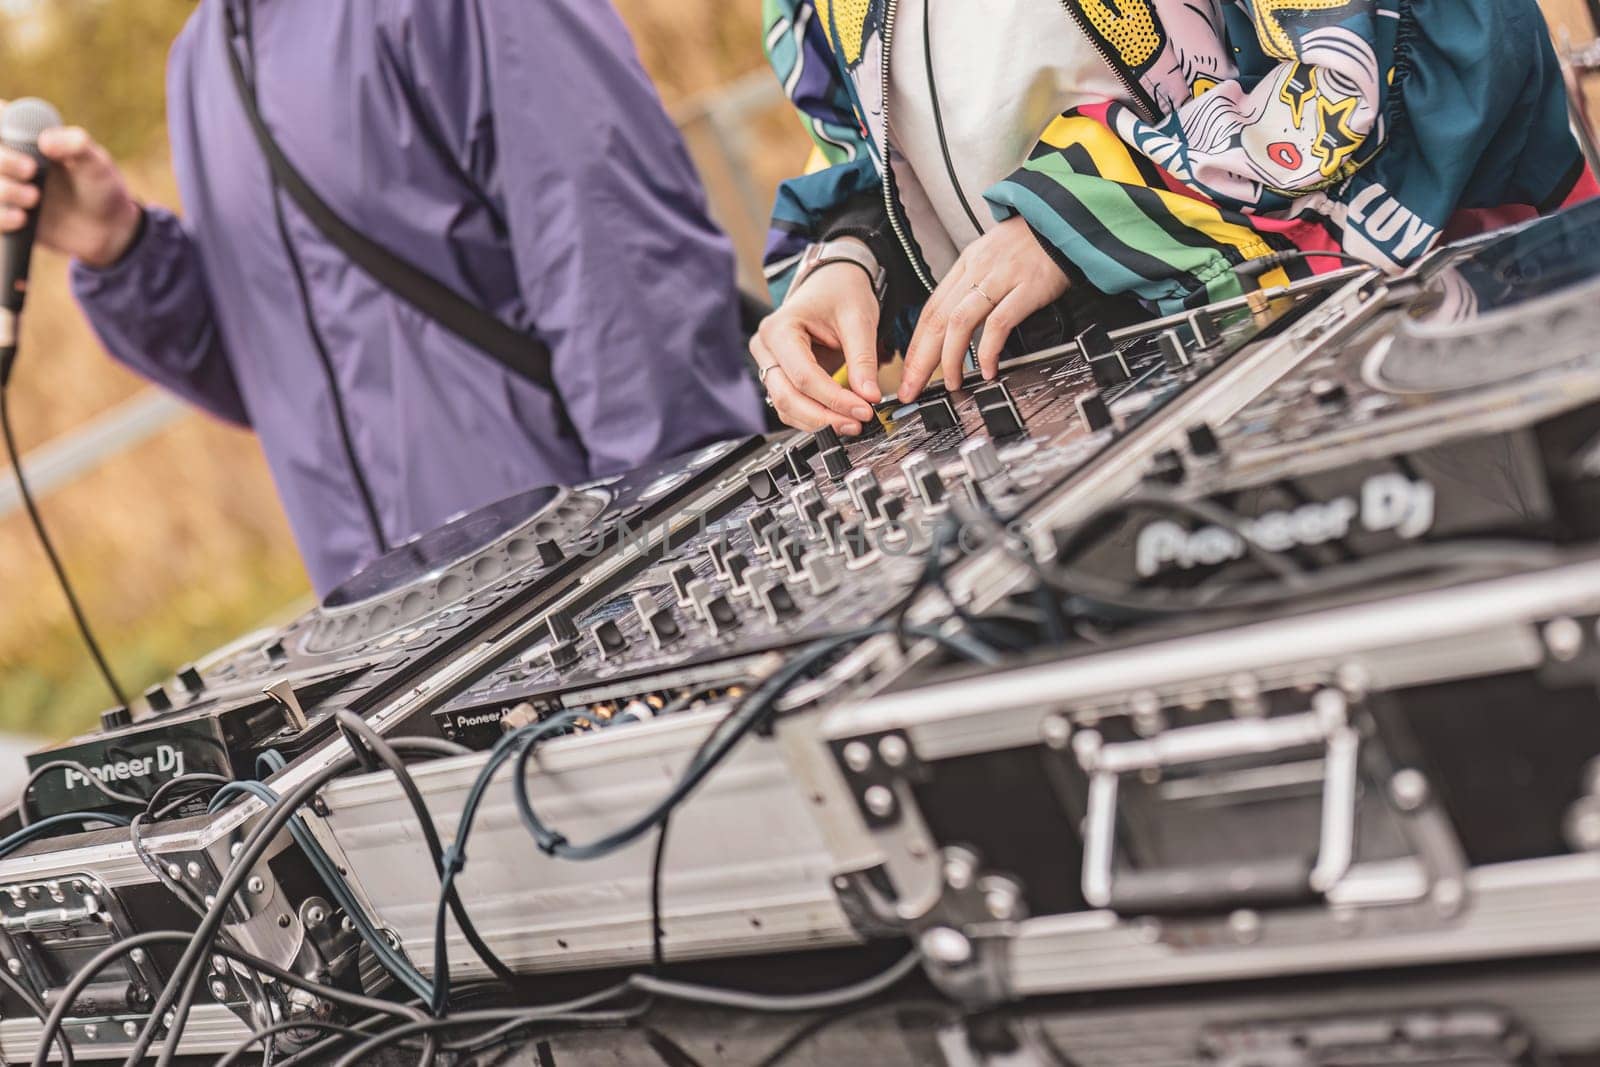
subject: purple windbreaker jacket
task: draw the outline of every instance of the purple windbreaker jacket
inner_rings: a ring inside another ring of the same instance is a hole
[[[223,0],[203,0],[172,50],[168,74],[169,132],[186,218],[152,207],[142,237],[121,262],[104,272],[74,267],[74,291],[98,334],[117,359],[217,416],[257,431],[315,587],[323,593],[386,549],[463,511],[539,484],[580,482],[762,427],[757,390],[743,370],[731,247],[710,221],[699,181],[613,7],[601,0],[250,0],[260,109],[282,148],[325,200],[350,222],[489,310],[546,341],[573,431],[562,432],[551,398],[388,294],[324,238],[284,195],[281,233],[268,172],[229,75]],[[309,287],[310,322],[292,265],[291,248]]]

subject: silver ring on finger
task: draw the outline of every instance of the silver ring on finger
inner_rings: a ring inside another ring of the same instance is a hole
[[[777,363],[760,368],[758,372],[758,381],[765,389],[767,375],[772,371],[780,369]]]

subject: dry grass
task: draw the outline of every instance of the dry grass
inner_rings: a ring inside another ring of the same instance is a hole
[[[281,612],[308,592],[305,578],[257,445],[250,435],[193,413],[152,439],[44,499],[43,511],[98,632],[126,686],[141,689],[181,665]],[[109,702],[90,668],[38,547],[19,512],[0,522],[0,728],[59,737],[84,727]],[[12,404],[24,452],[112,408],[147,386],[107,358],[84,323],[67,291],[64,262],[43,253],[37,261]],[[642,59],[671,105],[761,67],[758,3],[618,1],[634,33]],[[778,108],[760,118],[751,135],[761,163],[752,172],[765,203],[778,176],[798,168],[806,150],[797,125]],[[129,169],[140,194],[160,204],[178,203],[170,173],[160,153],[158,162]]]

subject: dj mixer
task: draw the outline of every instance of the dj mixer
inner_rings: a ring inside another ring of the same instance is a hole
[[[881,403],[861,436],[785,433],[726,443],[583,486],[538,488],[458,519],[374,563],[297,620],[232,645],[103,719],[101,730],[35,755],[27,817],[141,814],[139,826],[23,832],[0,858],[0,954],[18,987],[0,990],[0,1056],[33,1055],[48,1032],[29,1007],[65,1004],[58,1019],[80,1058],[125,1057],[141,1031],[173,1024],[183,1053],[214,1055],[275,1018],[336,1019],[334,1001],[263,985],[221,953],[179,967],[180,944],[129,959],[111,988],[75,985],[89,950],[172,929],[225,931],[217,944],[350,989],[423,997],[434,982],[651,965],[909,942],[937,994],[971,1009],[1064,993],[1600,950],[1589,903],[1600,880],[1600,629],[1600,480],[1600,208],[1585,207],[1437,252],[1403,275],[1349,269],[1040,351],[909,404]],[[1216,1062],[1244,1063],[1258,1035],[1282,1064],[1342,1063],[1336,1042],[1298,1007],[1292,1023],[1261,1023],[1244,1008],[1205,1033]],[[187,1029],[155,1012],[174,977],[201,982]],[[1435,1046],[1515,1063],[1512,1038],[1458,1035]],[[193,801],[140,812],[138,800],[189,784]],[[1296,1035],[1335,1052],[1295,1060]],[[1437,1018],[1466,1027],[1484,1015],[1455,1007]]]

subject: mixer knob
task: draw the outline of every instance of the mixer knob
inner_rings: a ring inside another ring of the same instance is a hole
[[[843,527],[841,534],[844,551],[850,565],[859,564],[869,559],[873,554],[875,546],[864,524],[860,522],[853,522]]]
[[[282,665],[288,658],[286,649],[282,640],[274,640],[264,648],[264,654],[269,663],[273,665]]]
[[[1090,327],[1077,336],[1077,344],[1086,361],[1097,384],[1102,388],[1108,388],[1129,381],[1133,375],[1124,357],[1103,326],[1096,325]]]
[[[1022,432],[1024,428],[1022,416],[1007,386],[1002,382],[994,382],[975,391],[974,398],[986,427],[993,438],[1005,438]]]
[[[875,473],[869,469],[862,469],[850,473],[845,480],[845,485],[852,502],[859,511],[865,511],[864,491],[870,488],[877,488],[879,484]]]
[[[578,631],[570,613],[563,610],[557,610],[548,614],[544,621],[547,639],[553,643],[560,643],[570,641],[575,641],[578,636]]]
[[[899,497],[891,497],[882,501],[877,510],[876,518],[887,523],[897,523],[905,513],[906,507],[905,499]]]
[[[786,569],[789,575],[794,578],[799,578],[803,576],[803,565],[808,553],[808,548],[804,543],[792,537],[786,537],[777,545],[777,559]]]
[[[975,482],[982,482],[1003,474],[1003,466],[993,441],[986,437],[979,437],[968,441],[961,446],[959,454],[970,478]]]
[[[1090,432],[1096,432],[1113,427],[1114,419],[1103,394],[1098,391],[1078,395],[1075,402],[1080,419]]]
[[[754,512],[747,518],[747,526],[752,539],[759,546],[761,542],[762,534],[765,529],[777,522],[777,518],[772,509],[767,507],[761,507]]]
[[[1103,358],[1116,352],[1116,347],[1105,327],[1095,323],[1077,335],[1076,344],[1086,361]]]
[[[131,725],[132,720],[130,710],[125,707],[116,707],[102,712],[100,718],[102,732],[113,732]]]
[[[561,562],[566,557],[560,545],[552,540],[543,540],[536,543],[535,550],[542,567],[551,567]]]
[[[592,626],[590,632],[603,658],[610,658],[627,649],[628,640],[615,619],[606,619]]]
[[[824,426],[813,434],[826,469],[834,480],[841,480],[849,473],[853,465],[846,450],[832,427]]]
[[[765,528],[757,544],[758,551],[769,559],[776,560],[777,545],[788,537],[788,533],[781,522],[774,522]]]
[[[688,595],[688,585],[699,577],[691,564],[683,563],[672,570],[670,577],[677,600],[681,604],[686,602]]]
[[[752,566],[748,557],[738,551],[727,556],[728,579],[733,589],[744,589],[746,582],[746,575]]]
[[[956,428],[960,425],[952,402],[948,397],[940,396],[922,403],[918,409],[924,431],[933,434]]]
[[[798,608],[785,582],[774,576],[764,575],[761,580],[753,584],[752,588],[756,603],[766,615],[769,623],[775,626],[780,624],[784,620],[798,613]]]
[[[747,487],[756,501],[764,503],[778,498],[779,493],[775,478],[772,472],[761,467],[747,474]]]
[[[1191,426],[1185,431],[1191,453],[1198,458],[1211,458],[1220,454],[1221,447],[1214,430],[1209,423],[1202,421]]]
[[[704,606],[715,594],[709,583],[702,579],[696,579],[689,584],[686,608],[690,614],[697,617],[704,618]]]
[[[682,636],[681,629],[669,610],[660,607],[653,596],[647,593],[637,593],[633,599],[634,609],[640,620],[642,627],[650,637],[658,651]]]
[[[831,550],[837,552],[842,548],[843,529],[844,525],[842,516],[835,510],[830,509],[824,512],[819,519],[822,535]]]
[[[706,551],[714,572],[717,577],[725,579],[728,575],[726,561],[731,549],[725,536],[719,535],[708,543]]]
[[[1325,379],[1318,379],[1310,382],[1309,393],[1318,405],[1324,408],[1335,408],[1343,406],[1348,398],[1347,390],[1344,385],[1336,381]]]
[[[790,445],[784,452],[784,463],[792,480],[798,483],[806,483],[814,480],[815,473],[810,461],[804,454],[804,445]]]
[[[1113,355],[1089,362],[1094,382],[1103,390],[1128,382],[1132,376],[1131,371],[1121,353],[1113,353]]]
[[[740,626],[740,619],[736,609],[727,596],[723,594],[716,594],[702,602],[701,609],[704,620],[713,635],[719,637],[731,632]]]
[[[831,555],[816,553],[807,558],[805,565],[806,579],[812,594],[819,597],[827,595],[836,589],[840,583],[841,569],[837,558]]]
[[[1189,366],[1190,359],[1182,337],[1176,329],[1167,329],[1158,336],[1158,347],[1162,355],[1165,368],[1169,373],[1179,373]]]
[[[571,639],[551,645],[548,651],[548,657],[552,667],[559,670],[572,666],[580,660],[581,654],[577,640]]]
[[[817,518],[826,507],[819,492],[811,485],[804,485],[793,490],[790,497],[795,514],[801,521],[807,531],[814,534],[818,532]]]
[[[915,494],[925,508],[937,507],[945,498],[945,489],[937,469],[927,453],[917,452],[907,457],[902,464],[901,469],[911,492]]]
[[[1196,310],[1189,315],[1188,322],[1197,349],[1203,351],[1213,348],[1222,341],[1222,335],[1214,316],[1202,310]]]
[[[1152,458],[1151,465],[1145,476],[1147,480],[1172,485],[1180,484],[1186,476],[1186,467],[1182,456],[1176,449],[1168,448],[1159,451]]]
[[[162,685],[158,684],[151,687],[144,695],[151,712],[156,715],[163,714],[172,710],[173,704],[167,691]]]
[[[868,521],[874,523],[883,521],[885,500],[883,489],[878,485],[874,484],[863,488],[861,508]]]
[[[199,694],[205,687],[204,681],[198,669],[191,664],[180,669],[177,675],[178,684],[184,691],[190,694]]]

